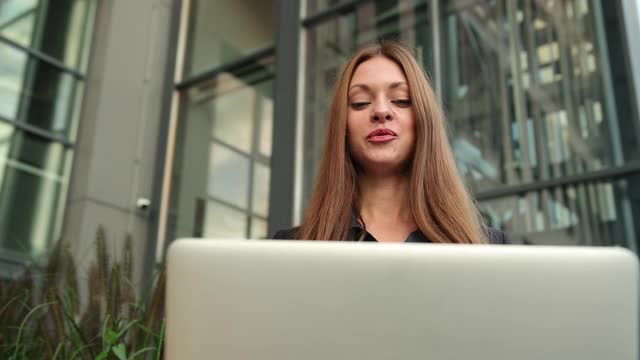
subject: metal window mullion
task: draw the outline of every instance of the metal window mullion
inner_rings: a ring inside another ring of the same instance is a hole
[[[618,115],[615,106],[615,101],[614,97],[615,93],[613,87],[613,80],[610,71],[610,65],[608,57],[608,50],[607,41],[605,36],[606,28],[603,22],[603,18],[602,7],[600,1],[592,1],[593,17],[595,27],[596,41],[595,47],[599,57],[599,62],[602,79],[603,91],[605,99],[604,109],[607,118],[609,119],[608,124],[610,128],[609,132],[613,154],[614,165],[620,165],[625,161],[620,139],[620,128],[618,122]]]
[[[30,46],[26,47],[10,39],[0,35],[0,41],[15,48],[24,52],[28,55],[24,64],[24,70],[21,79],[20,87],[21,91],[18,101],[17,112],[16,116],[17,123],[26,123],[25,119],[27,110],[31,104],[33,89],[33,79],[37,66],[37,61],[42,59],[38,56],[47,57],[56,62],[54,58],[32,49],[37,47],[39,43],[39,37],[42,19],[48,8],[48,1],[44,0],[35,13],[34,18],[32,33],[30,40]],[[25,92],[25,89],[30,90]]]
[[[22,12],[23,13],[19,14],[6,22],[0,25],[0,31],[1,31],[12,25],[13,25],[29,15],[34,12],[35,12],[35,7]]]
[[[627,1],[623,0],[619,1],[621,8],[621,15],[623,19],[623,24],[625,31],[625,40],[627,51],[629,58],[629,68],[631,88],[632,88],[631,95],[636,101],[631,101],[631,107],[635,113],[636,119],[640,114],[640,1]],[[636,127],[636,137],[640,137],[640,128]]]
[[[432,46],[434,50],[433,61],[434,66],[433,75],[435,91],[441,102],[443,98],[442,80],[443,76],[442,51],[441,41],[442,37],[442,26],[440,6],[441,0],[431,0],[430,5],[432,18],[431,16],[432,32]]]
[[[500,99],[500,105],[499,103],[500,113],[502,142],[503,160],[503,167],[506,173],[506,184],[513,184],[517,178],[515,177],[512,143],[512,127],[509,114],[509,105],[507,83],[507,75],[506,71],[509,65],[506,62],[508,55],[505,50],[506,44],[498,31],[497,40],[498,74],[498,79]],[[496,5],[497,10],[496,19],[497,26],[502,26],[504,21],[504,0],[497,0]]]
[[[209,201],[213,201],[223,205],[232,209],[235,211],[243,213],[246,217],[248,214],[247,209],[215,196],[210,194],[206,194],[206,198],[205,200]],[[204,229],[199,229],[202,234],[204,233]]]
[[[322,22],[323,22],[332,18],[351,11],[361,4],[364,3],[374,1],[372,0],[352,0],[348,1],[345,1],[337,5],[332,6],[323,11],[318,12],[301,20],[302,27],[307,28],[317,25]]]
[[[23,52],[27,53],[30,57],[36,59],[54,67],[62,72],[67,73],[79,80],[84,80],[86,76],[82,73],[66,65],[53,57],[28,47],[26,47],[0,34],[0,42],[1,42]]]
[[[520,146],[520,160],[521,178],[526,181],[532,181],[533,179],[530,162],[531,158],[529,150],[528,128],[527,124],[528,120],[526,109],[525,97],[521,74],[522,73],[520,38],[520,25],[517,18],[518,7],[515,1],[506,0],[507,12],[507,18],[509,19],[510,29],[508,33],[509,53],[514,107],[515,111],[515,120],[518,125],[518,130]],[[528,193],[525,201],[527,212],[525,216],[526,228],[531,229],[534,222],[534,199],[533,194]]]
[[[529,80],[529,89],[537,87],[539,84],[537,73],[539,66],[536,54],[536,43],[534,35],[533,16],[533,9],[534,3],[524,2],[523,8],[525,28],[533,30],[526,32],[526,43],[527,65]],[[545,136],[543,124],[544,119],[539,104],[535,101],[531,101],[531,109],[534,132],[535,150],[535,154],[540,174],[538,175],[542,179],[549,179],[548,168],[548,160],[545,154]],[[549,210],[551,202],[549,191],[542,191],[540,195],[542,204],[543,224],[545,229],[550,228],[551,224]]]
[[[246,81],[239,87],[224,91],[217,91],[213,93],[200,97],[197,101],[193,100],[189,103],[191,104],[198,105],[206,103],[211,101],[218,97],[235,91],[271,80],[275,77],[272,73],[269,73],[264,76],[258,78],[251,81]],[[187,88],[180,90],[183,91],[188,91],[205,83],[210,82],[218,78],[219,72],[214,77],[205,79],[200,82],[191,85]],[[232,75],[235,76],[235,74]]]
[[[206,177],[215,183],[212,174],[211,163],[216,155],[213,149],[213,145],[219,145],[234,152],[244,156],[244,153],[217,139],[213,134],[215,134],[215,125],[217,121],[216,112],[217,103],[215,94],[218,88],[218,82],[216,81],[213,86],[214,94],[211,99],[211,106],[207,107],[206,116],[210,121],[209,133],[210,137],[208,145],[208,156],[209,162],[207,165]],[[205,227],[207,227],[206,220],[207,205],[196,200],[196,206],[194,220],[194,233],[197,233],[203,236]],[[212,199],[214,196],[210,194],[205,182],[204,194],[207,198]],[[179,117],[184,119],[186,121],[186,115],[184,115]],[[186,89],[184,93],[188,93]],[[217,201],[221,203],[223,201]],[[240,210],[244,212],[244,209]],[[200,228],[195,228],[197,226]]]
[[[593,9],[592,14],[595,23],[596,43],[596,48],[600,58],[599,61],[604,90],[605,102],[605,109],[609,123],[608,132],[610,136],[615,165],[620,165],[624,163],[624,154],[620,137],[621,133],[618,121],[618,115],[614,98],[615,94],[613,86],[613,81],[610,69],[609,56],[607,41],[605,35],[606,28],[603,22],[603,16],[602,5],[600,1],[594,0],[591,3]],[[636,231],[632,219],[633,218],[631,205],[629,197],[623,197],[620,204],[621,216],[629,221],[625,223],[624,232],[627,238],[631,240],[636,239]],[[630,248],[637,252],[637,243],[630,243]]]
[[[558,142],[565,147],[561,153],[562,159],[560,163],[564,164],[564,169],[560,169],[560,172],[569,173],[573,172],[570,170],[571,157],[578,156],[569,145],[576,140],[571,138],[572,134],[571,121],[577,117],[577,100],[575,97],[572,80],[573,69],[569,61],[571,60],[571,33],[568,27],[571,21],[568,17],[564,2],[555,5],[553,18],[553,22],[556,27],[559,53],[560,71],[562,78],[560,82],[562,93],[562,98],[567,121],[566,128],[570,136],[568,145],[562,142]]]
[[[211,136],[211,143],[216,143],[214,144],[219,145],[235,153],[236,154],[246,158],[251,161],[253,158],[251,154],[236,147],[220,139],[215,136]],[[214,125],[214,122],[213,117],[208,117],[213,120],[212,121],[212,129]]]
[[[277,29],[276,42],[277,46],[275,67],[276,79],[274,86],[274,103],[273,140],[272,159],[279,159],[271,164],[271,177],[269,195],[269,209],[268,232],[271,234],[278,230],[292,225],[295,203],[294,190],[295,192],[296,136],[298,132],[298,100],[299,90],[298,75],[300,60],[300,2],[277,1]]]
[[[478,6],[488,6],[490,1],[484,0],[457,0],[453,1],[445,1],[443,5],[445,5],[441,10],[443,14],[460,13],[466,11],[470,11],[470,8]]]
[[[267,46],[232,62],[215,66],[209,69],[181,80],[175,84],[175,89],[181,91],[200,83],[208,81],[215,78],[220,74],[226,72],[230,72],[256,63],[257,62],[275,54],[275,46]]]
[[[243,208],[240,206],[231,203],[227,201],[213,195],[207,194],[205,199],[202,200],[207,201],[212,201],[224,206],[225,206],[235,211],[244,213],[246,215],[248,214],[247,209]],[[268,217],[263,216],[259,214],[252,214],[249,216],[257,218],[261,220],[268,220]]]
[[[168,124],[166,132],[166,146],[164,154],[163,165],[161,165],[162,179],[157,191],[159,200],[158,213],[158,224],[155,238],[151,238],[155,246],[155,253],[154,262],[158,262],[163,259],[168,242],[167,235],[170,202],[172,186],[173,169],[179,117],[181,111],[180,107],[181,93],[174,87],[170,94],[170,104],[168,110]],[[186,46],[191,0],[176,0],[173,4],[174,19],[172,21],[173,32],[177,40],[172,52],[176,54],[174,65],[172,69],[173,77],[168,76],[172,84],[176,84],[182,81],[186,52]],[[150,282],[153,263],[150,256],[145,263],[145,282]]]
[[[588,206],[589,202],[587,197],[588,193],[587,187],[589,183],[580,183],[576,185],[576,189],[577,197],[579,204],[581,229],[585,244],[589,244],[593,243],[594,233],[592,229],[592,219],[590,215],[590,211]]]
[[[627,163],[623,166],[568,176],[523,184],[513,185],[508,185],[500,188],[481,191],[475,193],[475,198],[479,201],[485,201],[505,197],[524,194],[529,192],[538,191],[546,189],[556,189],[563,186],[567,186],[572,184],[589,183],[620,179],[628,176],[640,174],[640,161],[635,161]]]
[[[29,48],[39,49],[42,41],[43,34],[44,24],[46,20],[46,15],[51,4],[50,5],[51,0],[42,0],[38,6],[35,17],[34,26],[32,30],[31,42]]]
[[[305,169],[305,143],[306,139],[305,132],[306,131],[305,114],[307,110],[305,103],[307,87],[306,81],[307,77],[307,67],[308,63],[306,55],[310,40],[307,28],[299,27],[297,30],[299,34],[298,51],[298,66],[297,71],[298,87],[296,95],[295,130],[293,149],[295,155],[293,161],[293,197],[292,224],[300,224],[302,219],[305,185],[305,181],[304,177]],[[309,2],[305,1],[301,5],[299,11],[299,19],[306,13],[306,6]],[[273,200],[269,199],[270,203]]]
[[[248,218],[246,232],[245,234],[247,239],[251,238],[251,231],[253,224],[253,210],[254,206],[253,201],[255,173],[254,161],[255,163],[258,146],[258,142],[260,127],[260,116],[262,108],[261,93],[254,88],[255,93],[254,102],[254,107],[252,122],[253,122],[252,126],[251,147],[249,159],[248,197],[248,205],[246,212]]]
[[[65,174],[60,175],[53,172],[45,169],[41,167],[33,166],[21,161],[9,158],[0,158],[0,162],[9,167],[15,169],[19,170],[25,173],[56,182],[61,183],[65,183]],[[61,157],[65,157],[64,153]]]
[[[37,127],[30,125],[26,123],[21,123],[10,120],[0,116],[0,122],[6,123],[13,126],[18,129],[27,133],[38,137],[48,141],[56,142],[62,144],[65,148],[75,149],[76,144],[63,137],[57,136],[50,133]]]
[[[85,21],[82,27],[83,31],[82,37],[80,43],[82,47],[81,53],[76,64],[77,68],[82,70],[83,72],[87,71],[88,66],[91,43],[92,38],[94,33],[94,27],[96,19],[97,9],[98,5],[94,2],[88,2],[86,5],[87,7],[85,15]]]
[[[443,102],[446,98],[451,106],[458,101],[456,94],[456,91],[460,88],[461,68],[459,61],[459,51],[461,39],[459,39],[458,26],[458,20],[456,16],[451,15],[446,21],[447,31],[448,36],[446,42],[447,60],[449,64],[449,70],[447,73],[447,94],[444,93],[445,89],[443,88],[440,95]],[[453,112],[453,108],[449,111]]]

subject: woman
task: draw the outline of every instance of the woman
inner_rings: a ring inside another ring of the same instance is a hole
[[[338,81],[328,117],[328,130],[318,180],[301,227],[276,232],[275,239],[347,240],[397,242],[468,243],[509,243],[508,237],[497,230],[484,227],[475,204],[468,193],[458,173],[447,137],[443,112],[424,72],[409,49],[399,43],[386,41],[379,44],[368,45],[357,51],[347,65]]]

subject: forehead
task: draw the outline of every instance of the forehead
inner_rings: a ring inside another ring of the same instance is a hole
[[[385,57],[378,56],[361,63],[356,69],[351,80],[351,84],[361,83],[366,84],[390,84],[396,82],[407,82],[406,77],[401,67],[395,62]]]

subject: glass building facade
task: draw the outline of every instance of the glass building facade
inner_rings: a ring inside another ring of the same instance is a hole
[[[255,195],[272,187],[287,186],[294,202],[273,203],[270,212],[290,215],[290,226],[299,220],[315,183],[323,143],[326,115],[335,81],[347,59],[359,45],[382,39],[398,39],[413,47],[441,98],[448,117],[451,143],[461,174],[478,201],[487,222],[509,233],[515,243],[573,245],[624,245],[635,250],[640,234],[640,199],[637,192],[640,127],[628,42],[639,34],[626,34],[620,1],[605,2],[584,0],[542,1],[474,0],[416,0],[336,1],[309,0],[302,3],[298,20],[277,17],[278,25],[262,17],[238,16],[236,22],[243,21],[243,39],[234,39],[234,27],[211,21],[222,28],[207,29],[199,24],[207,11],[220,14],[227,4],[216,4],[205,10],[199,0],[182,7],[190,13],[185,68],[187,86],[175,84],[181,96],[178,144],[173,174],[181,180],[173,185],[168,238],[189,236],[245,238],[267,236],[280,225],[275,221],[267,232],[268,213],[255,211],[269,201],[264,195],[256,202]],[[280,147],[298,154],[285,176],[294,177],[292,181],[275,174],[269,178],[268,158],[257,140],[269,130],[274,118],[262,111],[275,109],[276,121],[286,121],[277,107],[293,103],[277,92],[271,97],[272,82],[293,76],[297,78],[299,109],[292,110],[298,135],[286,142],[274,134],[273,152]],[[285,38],[274,33],[294,27],[297,32],[297,42],[278,43]],[[270,66],[272,54],[268,46],[274,46],[276,62],[298,65],[295,69]],[[299,55],[296,62],[278,55],[291,46]],[[209,77],[195,74],[193,68],[210,69]],[[232,82],[237,90],[219,93]],[[248,9],[264,6],[243,2]],[[206,44],[198,43],[200,37],[209,39]],[[198,155],[190,153],[199,145]],[[207,52],[207,62],[200,58]]]
[[[171,201],[167,231],[170,239],[182,237],[235,238],[267,238],[273,117],[273,100],[275,16],[275,1],[230,1],[191,1],[183,9],[189,10],[189,22],[186,26],[184,56],[184,81],[174,84],[180,100],[180,113],[176,131],[175,161],[172,165]]]
[[[59,238],[64,211],[68,181],[75,146],[87,64],[87,51],[93,25],[95,2],[90,0],[64,0],[52,2],[41,0],[2,0],[0,4],[0,254],[5,257],[30,259],[45,254],[55,239]]]
[[[169,74],[163,88],[147,73],[130,93],[144,100],[156,96],[153,110],[140,110],[131,104],[112,114],[142,123],[127,129],[141,129],[114,159],[136,154],[132,164],[151,157],[155,164],[117,180],[104,193],[94,176],[90,189],[101,201],[88,201],[81,221],[110,222],[128,230],[142,228],[150,235],[140,247],[147,257],[160,259],[169,243],[179,237],[228,238],[266,238],[278,229],[298,225],[315,183],[323,144],[327,111],[335,82],[348,57],[362,44],[383,39],[398,39],[414,48],[446,110],[452,145],[458,166],[489,224],[506,231],[517,244],[622,245],[637,251],[640,231],[640,128],[639,109],[640,56],[631,50],[640,37],[640,5],[624,0],[550,0],[528,1],[492,0],[309,0],[286,2],[250,0],[199,0],[145,1],[117,5],[85,0],[0,0],[0,256],[31,258],[45,253],[64,230],[69,183],[77,168],[76,150],[83,121],[83,95],[93,80],[86,76],[93,68],[100,77],[100,61],[124,61],[89,58],[89,51],[104,56],[110,41],[127,34],[116,31],[119,23],[135,29],[136,19],[110,19],[110,10],[125,15],[129,5],[139,17],[158,9],[153,20],[146,19],[150,32],[166,31],[158,38],[139,36],[117,49],[139,49],[146,39],[154,39],[147,54],[152,68],[154,40],[170,46],[161,70]],[[125,182],[146,176],[153,181],[149,212],[132,208],[138,189]],[[91,44],[96,18],[113,27],[101,44]],[[120,142],[118,129],[106,128],[90,141]],[[94,117],[92,127],[109,118],[109,112]],[[145,136],[160,140],[156,149],[144,142]],[[115,162],[100,174],[120,169]],[[140,120],[158,112],[156,122]],[[96,170],[85,166],[82,177]],[[101,104],[99,90],[92,101]],[[104,104],[117,105],[115,96]],[[152,166],[157,176],[145,175]],[[133,61],[144,72],[143,61]],[[107,88],[117,92],[119,83]]]

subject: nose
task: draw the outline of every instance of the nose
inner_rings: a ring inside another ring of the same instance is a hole
[[[373,110],[372,115],[372,121],[379,122],[389,121],[393,119],[393,115],[392,115],[388,106],[383,102],[378,104],[377,104]]]

